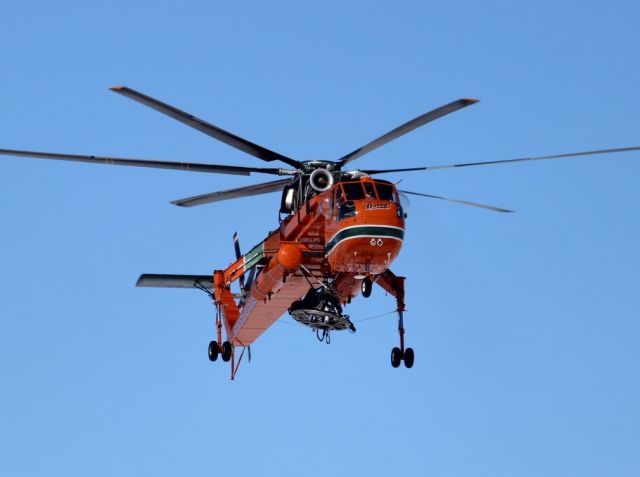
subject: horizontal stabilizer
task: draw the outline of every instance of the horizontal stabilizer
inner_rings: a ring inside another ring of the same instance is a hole
[[[213,279],[212,275],[185,275],[163,274],[142,274],[139,278],[136,284],[137,287],[179,288],[205,288],[210,290],[213,289]]]

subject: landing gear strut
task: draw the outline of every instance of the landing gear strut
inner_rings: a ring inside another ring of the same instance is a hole
[[[401,361],[404,361],[405,367],[409,368],[413,367],[415,355],[412,348],[405,348],[404,338],[405,330],[403,324],[404,303],[398,298],[398,330],[400,338],[400,347],[393,347],[391,354],[391,363],[394,368],[399,367]]]
[[[217,360],[220,355],[222,361],[227,362],[231,361],[234,356],[234,346],[228,341],[222,342],[222,321],[220,308],[218,304],[216,304],[216,322],[215,320],[217,335],[217,339],[210,341],[208,348],[208,354],[209,360],[213,362]],[[235,363],[232,363],[232,378],[235,373],[236,368]]]
[[[221,355],[223,361],[226,362],[230,361],[233,351],[233,345],[228,341],[222,342],[222,322],[218,308],[217,310],[216,317],[217,339],[210,342],[208,348],[208,354],[209,360],[213,362],[217,360],[218,356]]]
[[[404,315],[405,310],[404,295],[404,277],[399,277],[388,270],[378,277],[377,283],[396,298],[398,318],[398,332],[400,340],[400,346],[392,348],[391,355],[391,364],[394,368],[398,368],[403,361],[406,368],[411,368],[414,363],[415,355],[412,348],[405,348],[405,342]],[[363,282],[363,292],[364,290],[364,280]]]

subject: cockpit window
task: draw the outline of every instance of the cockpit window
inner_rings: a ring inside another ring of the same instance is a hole
[[[376,199],[375,189],[374,188],[373,183],[369,182],[363,182],[365,193],[367,199]]]
[[[361,182],[353,182],[349,183],[343,183],[342,186],[346,195],[346,200],[361,200],[365,198],[364,193],[363,187]]]
[[[393,187],[389,184],[380,183],[376,183],[376,187],[378,192],[378,196],[380,200],[389,201],[395,201],[395,195],[393,189]]]

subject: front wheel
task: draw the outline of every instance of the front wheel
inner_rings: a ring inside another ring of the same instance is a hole
[[[361,286],[362,297],[368,298],[371,295],[372,291],[372,282],[370,278],[369,277],[365,277],[362,281]]]

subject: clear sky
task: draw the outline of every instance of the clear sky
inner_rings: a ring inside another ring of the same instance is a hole
[[[139,273],[208,273],[233,261],[232,233],[238,230],[245,251],[275,227],[279,197],[274,194],[184,210],[168,204],[176,198],[258,182],[262,179],[0,157],[0,476],[256,475],[640,476],[639,190],[640,152],[608,157],[388,176],[410,190],[485,202],[518,210],[510,215],[412,198],[405,245],[392,270],[407,277],[407,343],[417,351],[414,369],[391,369],[388,353],[397,340],[395,316],[360,322],[357,334],[334,334],[331,346],[318,343],[312,333],[286,319],[272,327],[253,348],[253,361],[230,383],[227,366],[207,361],[206,346],[214,333],[212,305],[199,291],[135,289]],[[335,159],[421,113],[459,97],[476,97],[481,102],[418,130],[353,163],[360,167],[383,168],[499,159],[640,144],[640,65],[638,58],[640,8],[635,1],[225,2],[199,1],[4,1],[0,5],[0,147],[156,159],[262,166],[261,162],[106,89],[122,83],[172,104],[260,144],[297,159]],[[394,301],[377,288],[370,299],[357,299],[347,310],[355,321],[393,310]]]

